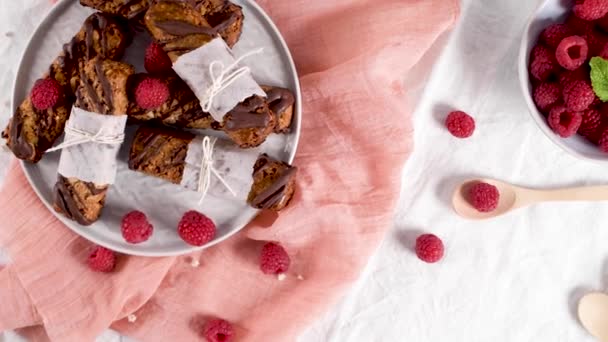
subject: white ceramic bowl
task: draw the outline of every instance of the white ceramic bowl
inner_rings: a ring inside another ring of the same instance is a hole
[[[554,142],[558,146],[572,155],[581,159],[608,163],[608,155],[599,150],[598,147],[592,144],[585,139],[577,135],[571,138],[565,139],[560,137],[552,131],[543,115],[539,112],[533,100],[533,92],[528,70],[530,53],[532,49],[536,44],[540,33],[548,26],[553,23],[563,22],[569,14],[572,7],[573,1],[557,0],[546,0],[535,12],[525,29],[522,39],[518,64],[520,84],[531,115],[533,119],[544,134]]]

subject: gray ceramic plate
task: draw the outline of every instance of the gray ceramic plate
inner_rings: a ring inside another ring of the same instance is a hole
[[[184,243],[176,233],[176,225],[185,211],[193,209],[203,212],[215,221],[218,229],[216,238],[202,249],[219,243],[237,232],[250,222],[258,213],[241,200],[230,198],[216,198],[208,196],[202,206],[198,205],[199,195],[158,179],[131,171],[127,168],[127,153],[132,134],[128,134],[120,154],[117,180],[108,193],[107,202],[101,219],[91,226],[85,227],[64,218],[52,209],[53,196],[52,191],[57,175],[57,168],[60,152],[49,153],[37,164],[22,163],[25,173],[33,188],[44,203],[67,227],[90,241],[122,253],[146,256],[164,256],[185,254],[197,249]],[[291,163],[294,159],[299,137],[301,114],[301,95],[296,69],[287,46],[276,27],[271,20],[255,2],[246,0],[232,0],[243,7],[245,18],[242,38],[234,49],[237,55],[259,47],[265,48],[263,54],[243,62],[251,68],[254,77],[259,83],[290,88],[296,95],[296,115],[292,133],[287,135],[273,135],[259,150]],[[35,80],[41,77],[61,49],[62,44],[68,41],[78,31],[84,20],[93,11],[80,5],[77,0],[65,0],[56,5],[32,36],[21,61],[14,87],[12,109],[16,108],[28,94]],[[135,209],[145,212],[154,226],[155,231],[151,239],[143,244],[133,245],[126,243],[121,236],[120,223],[123,214]],[[143,52],[150,39],[143,34],[132,43],[125,59],[139,71],[143,71]],[[130,127],[128,133],[134,130]]]

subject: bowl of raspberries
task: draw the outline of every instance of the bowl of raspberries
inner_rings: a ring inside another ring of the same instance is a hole
[[[608,0],[547,0],[537,10],[526,28],[522,42],[519,61],[519,75],[522,88],[533,118],[544,133],[559,146],[573,155],[581,158],[608,162]]]

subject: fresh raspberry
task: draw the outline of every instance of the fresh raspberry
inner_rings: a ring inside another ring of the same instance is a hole
[[[599,19],[608,14],[608,1],[604,0],[576,0],[576,3],[573,9],[574,14],[578,17],[584,20],[591,21]]]
[[[451,134],[456,137],[461,138],[467,138],[471,136],[474,132],[476,127],[474,119],[470,116],[464,112],[460,111],[453,111],[446,117],[445,124]]]
[[[532,51],[531,53],[530,72],[534,78],[541,81],[545,81],[551,76],[559,71],[559,65],[556,60],[554,53],[546,47],[541,45],[537,45]]]
[[[194,246],[202,246],[211,241],[215,237],[216,231],[216,226],[212,220],[206,216],[196,211],[187,211],[178,224],[178,235],[187,243]]]
[[[598,56],[603,58],[604,59],[608,59],[608,44],[605,44],[604,46],[598,55]]]
[[[608,153],[608,128],[601,133],[599,140],[598,138],[598,145],[600,150],[605,153]]]
[[[589,21],[584,20],[580,18],[575,15],[570,15],[566,21],[566,24],[574,33],[579,34],[585,34],[589,32],[594,29],[594,23]]]
[[[596,20],[596,25],[605,32],[608,33],[608,15],[606,15],[600,19],[597,22]]]
[[[162,74],[167,72],[172,69],[172,63],[169,57],[166,53],[161,46],[155,43],[151,43],[146,50],[145,55],[145,59],[144,64],[145,68],[149,73],[156,74]]]
[[[443,243],[440,238],[432,234],[426,234],[419,236],[416,240],[415,250],[418,257],[421,260],[428,263],[435,263],[442,259],[444,252],[444,247]]]
[[[151,236],[153,232],[153,227],[148,221],[147,217],[143,212],[139,211],[132,211],[123,217],[121,227],[122,234],[124,239],[128,242],[134,244],[141,243],[147,241]]]
[[[90,255],[88,259],[88,264],[91,269],[98,272],[102,272],[106,273],[110,272],[114,269],[116,261],[116,257],[113,251],[100,246],[98,246]]]
[[[549,125],[555,133],[564,138],[572,137],[578,130],[582,122],[582,117],[580,113],[568,110],[564,106],[558,105],[551,110],[547,120]]]
[[[598,110],[602,118],[602,121],[604,121],[608,122],[608,103],[602,103],[601,105],[597,106],[597,110]]]
[[[588,57],[595,56],[599,55],[608,41],[608,36],[598,30],[592,30],[585,34],[580,36],[586,40],[588,47]]]
[[[46,110],[55,106],[59,101],[62,95],[62,91],[61,86],[56,80],[50,78],[46,78],[37,81],[31,91],[30,97],[33,105],[36,109],[41,110]]]
[[[468,195],[469,195],[468,200],[469,199],[471,205],[480,212],[490,212],[494,211],[497,207],[500,199],[500,194],[496,186],[486,183],[481,182],[474,185],[470,188]]]
[[[562,94],[562,89],[558,83],[541,83],[534,91],[534,100],[541,112],[546,113],[549,111],[554,104],[561,100]]]
[[[559,77],[559,81],[562,88],[568,84],[576,80],[586,81],[590,82],[590,67],[586,64],[575,70],[571,71],[567,70],[561,73]]]
[[[542,42],[551,48],[555,49],[563,39],[572,35],[573,33],[571,29],[565,24],[553,24],[545,29],[541,34],[540,38]]]
[[[596,96],[594,100],[590,106],[590,108],[596,108],[603,104],[603,101]]]
[[[277,243],[269,242],[263,246],[260,258],[260,267],[264,274],[280,274],[285,273],[288,271],[290,264],[290,260],[289,256],[283,247]]]
[[[606,126],[603,126],[599,128],[597,132],[596,131],[593,135],[587,136],[582,136],[585,138],[590,142],[599,147],[601,136],[602,138],[603,128],[601,128]]]
[[[228,342],[232,341],[234,332],[232,325],[228,322],[224,320],[220,319],[213,319],[206,323],[203,330],[203,334],[208,342]]]
[[[608,118],[608,102],[602,102],[600,106],[597,107],[598,110],[602,116]]]
[[[137,104],[141,107],[145,109],[152,109],[160,107],[164,102],[166,102],[169,96],[169,91],[168,87],[165,83],[160,80],[156,78],[149,77],[143,79],[137,86],[135,92],[135,97]]]
[[[594,102],[596,97],[591,85],[585,81],[575,80],[565,85],[563,89],[563,99],[567,109],[571,111],[582,111],[586,109]]]
[[[556,59],[561,66],[568,70],[574,70],[583,65],[588,55],[588,46],[586,40],[579,36],[571,36],[562,40],[558,46],[556,52]]]
[[[578,130],[578,134],[582,135],[592,141],[597,141],[601,133],[602,121],[602,115],[598,110],[594,109],[588,109],[581,114],[582,120],[581,124]]]

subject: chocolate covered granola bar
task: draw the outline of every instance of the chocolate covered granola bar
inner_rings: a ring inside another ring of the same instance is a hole
[[[268,86],[261,86],[268,94],[268,99],[258,96],[252,97],[244,101],[226,115],[222,123],[217,122],[207,113],[202,110],[199,100],[186,83],[173,73],[167,76],[162,76],[161,80],[166,83],[170,91],[170,98],[161,106],[151,110],[144,109],[136,104],[134,91],[135,85],[148,76],[144,74],[135,74],[129,82],[129,94],[130,102],[128,114],[134,121],[142,122],[151,121],[177,128],[208,129],[222,130],[240,147],[245,148],[260,145],[271,132],[282,133],[288,132],[292,121],[295,100],[291,91],[283,88]]]
[[[125,115],[128,104],[126,88],[128,77],[134,73],[134,68],[129,64],[96,58],[90,61],[81,69],[79,86],[76,91],[76,98],[75,107],[101,115],[113,115],[118,116]],[[72,177],[65,177],[59,173],[55,189],[55,197],[54,206],[57,211],[83,225],[89,225],[98,220],[104,207],[106,195],[109,185],[85,181]],[[94,165],[90,167],[104,167]]]
[[[190,144],[196,137],[190,133],[166,128],[141,126],[138,130],[131,146],[129,158],[129,168],[153,176],[158,177],[178,185],[182,183],[186,166],[186,161]],[[288,205],[295,192],[295,186],[296,168],[286,163],[273,159],[265,154],[261,154],[253,166],[252,175],[253,181],[246,202],[255,208],[279,211]]]
[[[79,73],[82,66],[89,60],[98,56],[104,58],[115,60],[121,58],[125,50],[128,40],[127,34],[123,25],[108,15],[96,12],[87,18],[81,29],[69,43],[65,44],[61,53],[52,64],[47,77],[54,79],[61,85],[63,92],[63,98],[54,106],[45,110],[38,110],[32,103],[28,96],[17,109],[2,135],[7,141],[7,145],[18,158],[34,163],[39,161],[46,150],[52,147],[57,138],[63,133],[65,123],[69,116],[74,99],[74,93],[79,83]]]

